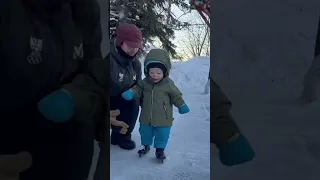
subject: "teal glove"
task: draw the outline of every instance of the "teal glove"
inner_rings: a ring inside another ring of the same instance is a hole
[[[38,104],[38,109],[41,114],[47,119],[54,122],[65,122],[71,119],[74,114],[75,108],[74,102],[73,99],[69,93],[64,89],[60,89],[60,90],[55,91],[42,99]]]
[[[183,105],[182,106],[178,108],[179,113],[181,114],[185,114],[189,112],[190,112],[190,111],[189,107],[185,104]]]
[[[128,101],[133,99],[134,97],[134,95],[132,91],[130,90],[128,90],[122,93],[122,96],[125,100],[129,100]]]
[[[255,156],[255,153],[248,141],[242,134],[238,138],[233,141],[232,142],[221,145],[217,145],[217,146],[219,150],[219,155],[221,163],[227,166],[239,165],[252,160]]]

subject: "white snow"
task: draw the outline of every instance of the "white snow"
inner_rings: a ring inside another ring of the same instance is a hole
[[[171,74],[171,78],[175,81],[178,88],[182,91],[184,99],[189,106],[191,111],[187,114],[181,115],[174,108],[174,124],[172,128],[171,135],[166,151],[167,159],[163,164],[156,162],[153,148],[146,156],[139,158],[137,152],[140,147],[140,136],[138,130],[139,125],[138,121],[132,137],[135,142],[136,140],[137,148],[131,151],[123,150],[116,146],[111,146],[111,163],[111,180],[196,180],[201,179],[206,180],[210,180],[210,129],[209,112],[210,108],[209,103],[209,94],[203,94],[204,88],[207,81],[209,66],[209,57],[199,57],[185,62],[179,62],[173,63]]]
[[[143,52],[144,50],[147,54],[150,50],[155,49],[157,48],[151,44],[145,44],[147,45],[143,48]]]
[[[319,134],[320,120],[320,102],[307,105],[298,104],[296,100],[301,94],[303,77],[312,62],[315,36],[319,15],[320,0],[293,1],[282,0],[260,1],[244,0],[240,1],[232,0],[225,1],[216,1],[212,7],[214,12],[211,22],[215,23],[212,29],[216,39],[210,42],[215,52],[211,53],[214,60],[212,65],[214,76],[218,84],[233,102],[232,114],[242,131],[250,141],[256,152],[256,159],[249,163],[234,167],[226,167],[220,164],[217,154],[217,149],[212,149],[211,173],[213,178],[219,180],[249,179],[270,180],[299,180],[303,179],[314,180],[320,179],[320,138]]]

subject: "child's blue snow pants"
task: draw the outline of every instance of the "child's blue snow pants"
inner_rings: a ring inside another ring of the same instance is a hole
[[[160,148],[165,149],[167,145],[170,134],[171,126],[159,127],[157,127],[149,125],[140,124],[139,130],[141,137],[141,143],[142,145],[151,146],[153,143],[155,148]],[[154,143],[152,142],[154,141]]]

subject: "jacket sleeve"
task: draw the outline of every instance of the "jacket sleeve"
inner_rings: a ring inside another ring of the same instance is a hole
[[[82,74],[77,75],[71,83],[63,85],[63,86],[70,94],[74,99],[76,111],[76,119],[80,121],[92,121],[96,119],[101,119],[101,117],[105,111],[105,100],[109,90],[108,87],[108,77],[106,73],[109,69],[109,63],[107,59],[102,59],[100,46],[102,35],[101,30],[99,5],[97,0],[75,0],[72,5],[75,20],[77,25],[83,33],[84,55],[86,67]]]
[[[91,121],[96,120],[101,118],[106,110],[104,107],[106,107],[106,101],[109,89],[108,88],[108,77],[105,73],[108,67],[108,62],[104,59],[97,58],[89,61],[88,70],[86,73],[79,74],[72,82],[63,86],[70,94],[72,96],[75,103],[76,112],[76,116],[77,120],[82,121]]]
[[[138,81],[136,85],[135,85],[131,88],[130,89],[133,93],[134,94],[134,98],[140,102],[141,99],[143,94],[144,86],[144,82],[145,81],[141,80],[139,81]]]
[[[169,90],[169,94],[171,101],[172,104],[177,107],[180,107],[185,104],[185,102],[182,97],[182,94],[171,79],[169,79],[169,85],[170,89]]]
[[[135,63],[135,68],[136,74],[137,78],[136,76],[137,79],[136,84],[140,81],[142,80],[142,75],[141,64],[139,60],[136,60]]]
[[[108,74],[109,72],[109,80],[110,84],[109,82],[110,88],[109,86],[110,92],[109,92],[110,94],[108,95],[113,96],[117,96],[122,93],[122,88],[121,88],[119,83],[117,82],[116,81],[115,76],[119,74],[119,68],[113,66],[115,65],[113,61],[115,60],[111,58],[113,57],[112,56],[110,53],[110,59],[108,59],[109,65],[109,70]]]
[[[232,105],[231,101],[227,98],[227,96],[223,93],[218,85],[211,79],[210,78],[212,88],[211,89],[211,95],[210,99],[211,105],[210,110],[211,124],[210,122],[211,128],[211,143],[215,143],[217,146],[221,143],[227,143],[232,137],[238,133],[239,133],[239,130],[237,125],[233,119],[230,113],[230,112]]]

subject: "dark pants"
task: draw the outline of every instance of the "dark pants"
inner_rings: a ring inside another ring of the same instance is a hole
[[[138,102],[134,100],[130,101],[125,100],[120,96],[116,96],[118,97],[110,97],[110,110],[114,110],[118,109],[120,110],[120,114],[117,118],[117,120],[122,121],[128,124],[129,126],[127,133],[128,135],[131,134],[134,128],[138,117],[139,111],[139,104]],[[112,130],[117,132],[120,131],[121,127],[118,127],[112,126]]]
[[[21,110],[17,110],[14,112],[1,112],[0,139],[0,148],[1,154],[13,154],[22,151],[27,151],[32,155],[33,163],[30,169],[21,174],[20,180],[33,180],[37,179],[54,180],[87,180],[91,165],[93,153],[94,131],[93,125],[85,124],[74,121],[59,124],[48,121],[34,108],[29,107],[28,109]]]

